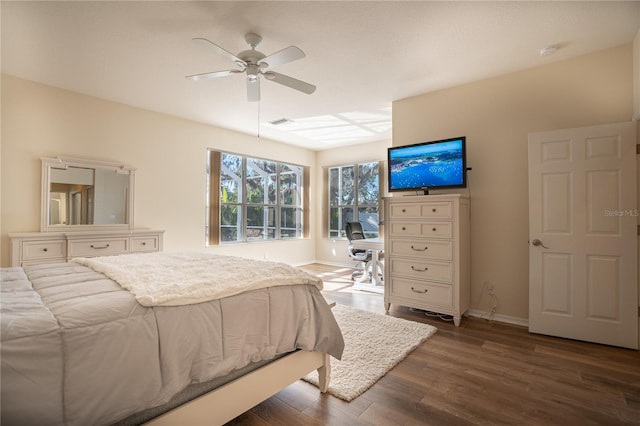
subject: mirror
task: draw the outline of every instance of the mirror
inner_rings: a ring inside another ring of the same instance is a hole
[[[80,229],[94,229],[103,227],[109,229],[133,228],[134,169],[121,164],[57,157],[59,158],[42,158],[42,206],[41,231]]]

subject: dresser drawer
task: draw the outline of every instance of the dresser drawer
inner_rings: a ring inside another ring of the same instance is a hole
[[[404,240],[396,239],[391,241],[388,255],[393,256],[397,255],[404,256],[413,256],[420,257],[424,259],[441,260],[449,261],[453,259],[453,242],[449,240],[420,240],[416,239],[412,240]]]
[[[49,259],[55,260],[56,259],[65,259],[66,255],[66,240],[63,239],[59,240],[37,241],[25,241],[22,245],[22,261],[26,262]]]
[[[390,225],[390,235],[393,237],[404,236],[419,237],[442,238],[452,238],[453,235],[451,222],[429,222],[421,223],[413,222],[401,223],[395,222]]]
[[[159,238],[156,236],[149,236],[147,237],[132,237],[131,239],[130,252],[154,252],[159,250]]]
[[[389,267],[391,275],[402,275],[423,280],[434,280],[449,283],[453,283],[453,264],[450,262],[432,262],[415,259],[390,257]]]
[[[90,256],[99,256],[126,253],[128,250],[128,238],[125,237],[121,238],[74,240],[69,240],[69,257]]]
[[[396,205],[392,205],[390,208],[390,213],[391,219],[431,218],[446,219],[451,219],[453,210],[452,203],[448,201],[444,201],[440,202],[418,203],[404,203]]]
[[[391,278],[390,288],[392,296],[413,300],[417,302],[433,304],[450,307],[453,307],[453,287],[449,285],[422,282],[396,278]]]

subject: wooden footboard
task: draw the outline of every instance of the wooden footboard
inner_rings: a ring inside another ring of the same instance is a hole
[[[314,370],[319,372],[319,387],[322,392],[326,392],[328,388],[330,373],[329,355],[319,352],[297,351],[268,364],[241,377],[152,420],[145,424],[154,426],[169,425],[222,425],[260,403]]]

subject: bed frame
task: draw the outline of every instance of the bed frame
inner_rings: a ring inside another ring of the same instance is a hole
[[[319,388],[322,393],[326,392],[329,384],[330,372],[329,355],[324,353],[305,351],[301,350],[290,354],[249,373],[235,380],[174,409],[144,424],[149,426],[190,425],[198,424],[203,425],[222,425],[250,409],[314,370],[318,370],[319,378]]]

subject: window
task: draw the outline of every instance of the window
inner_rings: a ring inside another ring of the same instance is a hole
[[[366,238],[378,237],[379,210],[380,167],[378,161],[360,164],[330,167],[329,172],[329,237],[345,237],[345,224],[350,221],[361,221]]]
[[[307,205],[308,168],[302,166],[217,151],[210,151],[208,164],[207,209],[207,241],[209,245],[223,243],[291,239],[298,239],[308,236],[308,214],[303,206]]]

